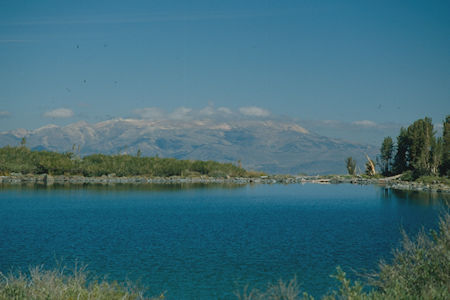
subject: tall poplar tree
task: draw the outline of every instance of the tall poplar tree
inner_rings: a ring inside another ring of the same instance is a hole
[[[430,162],[430,168],[431,174],[435,176],[439,175],[440,169],[441,164],[442,166],[443,156],[443,139],[444,138],[440,137],[433,140],[431,147]]]
[[[391,174],[392,163],[394,146],[393,141],[391,137],[386,137],[383,141],[380,151],[380,165],[383,176],[387,176]]]
[[[413,124],[408,127],[407,133],[410,141],[409,154],[409,160],[416,177],[427,175],[431,173],[431,147],[434,142],[435,136],[434,138],[433,126],[431,118],[426,117],[426,118],[417,120]]]
[[[443,150],[442,163],[440,169],[440,171],[441,175],[446,176],[450,176],[450,115],[447,115],[443,125],[443,147],[442,152]]]
[[[346,160],[346,167],[349,175],[356,175],[356,162],[352,157],[348,157]]]
[[[407,130],[403,127],[400,129],[400,133],[398,137],[397,136],[397,141],[396,154],[394,158],[394,164],[393,168],[395,174],[400,174],[408,170],[409,168],[409,154],[410,142]]]

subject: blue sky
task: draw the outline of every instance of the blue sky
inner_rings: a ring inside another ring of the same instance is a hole
[[[22,128],[32,129],[51,123],[62,125],[82,120],[92,123],[118,117],[147,117],[156,115],[173,116],[206,108],[262,117],[285,116],[301,120],[328,121],[320,125],[333,124],[330,120],[368,127],[383,123],[408,124],[421,117],[430,116],[438,124],[450,111],[450,1],[47,1],[1,1],[0,7],[0,131]]]

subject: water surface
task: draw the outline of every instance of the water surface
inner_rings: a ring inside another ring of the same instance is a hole
[[[68,266],[76,261],[87,264],[90,271],[97,275],[106,275],[110,279],[139,281],[155,294],[166,290],[167,299],[233,299],[233,291],[246,286],[262,288],[270,281],[287,280],[296,276],[303,289],[316,296],[324,295],[337,285],[330,276],[339,264],[351,276],[353,270],[361,272],[375,269],[379,259],[391,258],[391,249],[398,246],[401,238],[400,228],[412,235],[417,233],[421,227],[436,228],[439,213],[442,208],[442,196],[416,193],[396,192],[373,186],[304,184],[306,185],[205,186],[199,185],[98,186],[62,187],[47,188],[43,187],[0,186],[0,272],[43,264],[52,268],[61,257]]]

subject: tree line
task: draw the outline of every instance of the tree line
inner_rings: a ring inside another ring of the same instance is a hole
[[[417,120],[407,128],[402,127],[395,143],[391,137],[384,138],[380,151],[378,163],[381,169],[381,173],[386,176],[396,175],[408,172],[412,175],[413,179],[423,176],[449,176],[450,170],[450,115],[448,115],[443,123],[443,137],[436,137],[436,133],[433,127],[432,119],[427,117]]]
[[[450,115],[447,115],[443,123],[443,137],[437,136],[432,123],[432,119],[427,117],[417,120],[406,128],[402,127],[395,143],[390,136],[384,138],[380,150],[380,154],[377,158],[377,164],[383,176],[392,176],[406,173],[408,179],[416,179],[422,176],[450,176]],[[346,158],[346,165],[348,173],[352,175],[356,175],[356,161],[351,157]],[[374,163],[369,157],[366,166],[366,174],[374,175]]]
[[[214,177],[225,177],[229,176],[233,177],[246,176],[248,172],[244,169],[229,163],[221,163],[214,161],[186,160],[180,160],[173,158],[147,157],[141,157],[139,150],[136,156],[125,154],[113,155],[95,154],[83,157],[82,158],[72,152],[61,153],[50,151],[43,151],[31,150],[25,146],[25,140],[22,140],[21,146],[15,147],[7,146],[0,149],[0,175],[7,175],[12,173],[33,174],[68,175],[97,176],[114,174],[117,176],[142,176],[159,177],[180,176],[203,175]]]

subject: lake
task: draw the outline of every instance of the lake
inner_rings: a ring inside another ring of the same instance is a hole
[[[391,249],[400,246],[401,228],[413,236],[422,228],[437,228],[438,218],[443,206],[444,195],[386,190],[378,186],[294,184],[290,185],[247,185],[243,186],[221,185],[139,185],[51,187],[0,186],[0,272],[6,272],[43,264],[52,269],[60,259],[69,266],[77,262],[86,264],[93,274],[120,281],[130,279],[148,287],[152,296],[165,291],[167,299],[235,299],[233,292],[247,285],[251,288],[264,288],[269,282],[296,277],[302,289],[315,296],[323,295],[336,287],[336,281],[331,276],[339,265],[354,279],[356,272],[375,270],[380,259],[391,259]]]

